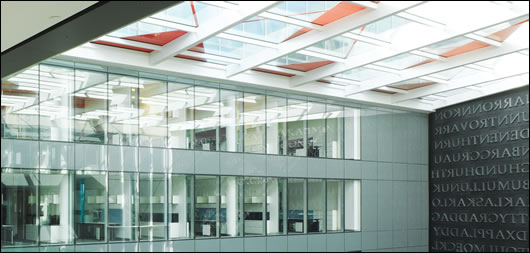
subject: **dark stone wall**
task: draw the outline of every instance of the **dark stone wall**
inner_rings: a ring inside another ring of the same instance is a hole
[[[529,252],[528,240],[529,174],[529,93],[528,86],[441,109],[429,116],[429,136],[430,140],[429,171],[430,206],[429,243],[430,251],[440,252],[444,251],[453,252]]]

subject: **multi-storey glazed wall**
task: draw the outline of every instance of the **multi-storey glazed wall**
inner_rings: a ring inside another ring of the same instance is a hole
[[[39,250],[94,251],[348,251],[427,250],[427,202],[428,115],[401,111],[199,81],[75,63],[47,61],[2,82],[2,251]]]

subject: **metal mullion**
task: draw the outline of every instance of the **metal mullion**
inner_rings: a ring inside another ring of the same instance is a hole
[[[267,232],[267,228],[266,230],[267,225],[267,221],[266,216],[267,212],[266,208],[267,204],[266,198],[267,200],[267,191],[266,187],[267,183],[266,181],[266,177],[261,177],[262,179],[263,185],[263,189],[262,187],[263,192],[262,197],[265,197],[263,198],[262,215],[262,223],[263,225],[262,234],[266,236]]]
[[[302,179],[304,183],[303,186],[303,193],[304,197],[303,198],[305,203],[304,204],[304,218],[303,223],[304,225],[303,234],[308,234],[308,226],[307,228],[308,222],[307,223],[308,215],[308,179],[306,178],[304,178]]]
[[[327,220],[328,194],[328,179],[325,179],[323,180],[324,184],[324,206],[322,222],[323,222],[323,233],[327,233]]]
[[[220,210],[221,196],[220,191],[221,193],[221,184],[220,180],[221,180],[220,176],[215,176],[217,180],[217,199],[216,208],[217,212],[216,219],[216,238],[220,238]]]

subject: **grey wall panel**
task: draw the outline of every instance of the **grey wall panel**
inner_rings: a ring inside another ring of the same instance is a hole
[[[308,248],[307,249],[308,243],[307,239],[308,240],[306,235],[296,235],[292,236],[288,236],[288,252],[307,252]]]
[[[353,233],[345,233],[345,251],[357,251],[362,249],[361,240],[362,233],[360,232],[357,232]]]
[[[38,168],[39,164],[39,142],[35,141],[19,140],[6,139],[2,139],[1,142],[2,156],[1,167],[22,168]]]
[[[108,150],[106,145],[90,144],[75,144],[75,162],[74,160],[76,170],[107,170],[107,150]]]
[[[393,163],[393,180],[407,180],[408,176],[408,165],[404,163]]]
[[[172,173],[195,173],[195,153],[193,150],[189,150],[171,149],[168,154],[168,171]]]
[[[326,163],[327,159],[313,158],[307,158],[307,173],[308,177],[313,178],[325,178],[326,176]]]
[[[223,175],[244,175],[244,164],[243,160],[244,156],[242,153],[237,153],[221,152],[220,155],[220,174]]]
[[[421,219],[420,215],[421,205],[420,201],[421,191],[421,182],[408,182],[407,187],[407,199],[408,197],[407,206],[407,229],[417,229],[421,228]]]
[[[78,252],[108,252],[108,245],[106,244],[91,244],[89,245],[75,245],[75,251]]]
[[[171,252],[194,252],[195,250],[195,241],[193,240],[181,240],[179,241],[168,241],[166,244],[166,251]]]
[[[345,166],[345,162],[344,160],[334,159],[325,159],[326,163],[326,167],[325,172],[326,173],[325,177],[328,178],[335,178],[340,179],[344,178],[345,174],[344,170]]]
[[[270,252],[286,252],[288,249],[287,242],[288,244],[288,237],[286,236],[274,236],[270,237],[267,237],[267,251]]]
[[[286,177],[287,175],[287,157],[283,156],[270,155],[266,156],[267,176],[277,176]]]
[[[218,239],[202,239],[200,240],[195,240],[195,252],[216,252],[220,251],[220,240]]]
[[[309,234],[307,237],[307,251],[310,252],[325,252],[327,251],[326,242],[326,234]]]
[[[308,167],[307,158],[301,157],[287,157],[288,175],[290,177],[307,177],[307,169]]]
[[[244,252],[244,239],[242,238],[235,238],[231,239],[222,239],[220,240],[220,244],[221,252]]]
[[[168,150],[160,148],[152,148],[138,147],[139,157],[139,170],[142,172],[167,172],[168,156]]]
[[[381,231],[383,232],[378,232],[378,248],[381,249],[388,249],[393,247],[393,232],[391,231]]]
[[[360,166],[362,171],[361,174],[361,178],[364,179],[369,179],[374,180],[378,179],[378,170],[377,172],[378,167],[378,163],[376,162],[374,162],[362,161]]]
[[[412,181],[420,181],[422,172],[421,170],[423,167],[423,165],[413,164],[408,164],[407,173],[407,180]]]
[[[380,162],[378,164],[378,179],[381,180],[392,180],[393,178],[393,165],[392,163]]]
[[[345,160],[345,168],[344,170],[345,178],[350,179],[361,179],[361,162],[359,161],[349,160]]]
[[[112,243],[108,245],[108,251],[111,252],[137,252],[138,250],[138,243]]]
[[[50,142],[40,141],[40,149],[39,160],[40,168],[49,169],[64,169],[73,170],[75,169],[74,158],[74,143],[54,142]]]
[[[377,155],[378,161],[392,162],[393,158],[393,126],[392,119],[393,115],[390,111],[380,109],[377,113]]]
[[[345,250],[345,234],[343,233],[338,233],[334,234],[327,234],[327,240],[326,244],[327,248],[327,252],[344,252]]]
[[[393,148],[392,150],[393,154],[393,162],[403,163],[407,163],[408,157],[408,121],[407,123],[408,118],[406,113],[402,111],[395,110],[393,116],[393,138],[392,142]]]
[[[244,175],[251,176],[265,176],[267,175],[266,168],[266,157],[265,155],[257,154],[244,154]]]
[[[361,109],[361,151],[362,149],[361,156],[362,160],[377,161],[378,157],[377,137],[377,111],[365,109]]]
[[[72,244],[72,246],[66,246],[62,245],[64,246],[51,246],[39,247],[39,252],[75,252],[75,248]]]
[[[204,151],[195,151],[195,173],[200,174],[212,174],[216,175],[219,174],[220,168],[219,170],[220,164],[220,153],[218,152]]]
[[[407,192],[408,194],[408,189],[407,182],[403,181],[393,181],[392,200],[392,212],[393,230],[407,230],[407,215],[408,197]]]
[[[377,249],[378,243],[378,232],[362,232],[362,251]]]
[[[361,223],[362,227],[362,231],[376,231],[378,227],[378,214],[376,210],[378,210],[378,181],[368,180],[363,180],[361,186],[362,187],[361,194],[362,195],[361,200],[362,201],[361,205],[362,219]]]
[[[253,238],[245,238],[244,241],[244,251],[247,252],[264,252],[268,250],[266,250],[267,244],[267,238],[265,237],[255,237]]]
[[[108,146],[108,171],[128,171],[133,172],[138,171],[138,151],[137,147],[119,146],[110,145],[112,146]]]
[[[377,222],[379,231],[384,230],[392,230],[393,226],[393,217],[392,210],[393,202],[392,204],[393,198],[393,181],[378,181],[378,206],[377,204],[378,212],[378,220]]]
[[[161,252],[165,251],[166,242],[140,242],[138,246],[139,252]]]
[[[395,248],[407,247],[408,243],[407,235],[408,236],[407,230],[395,230],[393,231],[392,240],[392,246]]]

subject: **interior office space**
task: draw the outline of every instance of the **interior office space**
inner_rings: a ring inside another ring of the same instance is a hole
[[[369,252],[416,251],[528,251],[528,2],[398,1],[296,1],[58,2],[2,2],[2,85],[1,104],[2,252],[19,251],[364,251]]]

